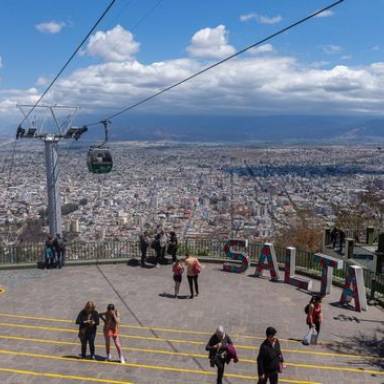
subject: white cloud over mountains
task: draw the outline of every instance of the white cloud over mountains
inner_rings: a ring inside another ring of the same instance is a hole
[[[146,113],[155,112],[163,113],[238,114],[328,114],[373,113],[382,114],[382,100],[384,96],[384,63],[376,63],[369,65],[354,67],[345,65],[327,66],[300,63],[296,58],[280,54],[269,43],[224,64],[138,108],[138,112]],[[130,32],[119,26],[107,31],[94,34],[85,50],[86,54],[100,56],[104,61],[74,71],[57,82],[45,100],[45,102],[85,106],[86,111],[103,115],[106,110],[97,110],[101,107],[117,108],[134,103],[204,68],[207,59],[220,58],[225,54],[232,54],[235,50],[229,43],[226,28],[220,25],[215,28],[205,28],[195,33],[187,50],[191,56],[146,64],[141,63],[135,56],[139,49],[139,44]],[[0,116],[10,113],[10,107],[20,102],[31,103],[37,99],[38,91],[34,88],[26,90],[0,90]]]
[[[228,33],[224,25],[220,25],[214,28],[205,28],[200,30],[194,34],[191,40],[191,44],[187,48],[188,53],[192,56],[196,57],[207,58],[223,58],[232,54],[236,51],[232,46],[228,44]]]
[[[50,21],[48,22],[43,22],[35,25],[35,27],[38,31],[43,33],[54,34],[58,33],[64,28],[66,24],[64,22]]]

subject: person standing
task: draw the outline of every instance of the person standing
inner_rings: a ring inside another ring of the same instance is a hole
[[[149,244],[149,239],[148,234],[145,230],[145,232],[141,233],[139,237],[139,243],[141,254],[141,265],[142,267],[145,266],[146,257],[147,251]]]
[[[320,331],[322,320],[323,318],[321,302],[322,302],[322,298],[319,296],[313,296],[308,306],[306,322],[310,329],[315,328],[317,335],[315,338],[315,343],[316,345],[317,341]]]
[[[160,236],[162,236],[158,233],[159,234],[156,234],[151,246],[155,251],[156,255],[155,264],[156,267],[159,267],[159,263],[161,259],[161,251]]]
[[[55,250],[57,262],[57,266],[60,270],[64,265],[65,257],[65,253],[66,249],[65,242],[61,235],[57,234],[55,239],[54,240],[53,245]]]
[[[233,345],[231,340],[229,336],[225,332],[223,326],[219,326],[216,331],[211,337],[208,342],[205,349],[209,352],[209,359],[211,367],[217,366],[217,384],[222,384],[224,373],[225,364],[227,360],[227,350],[229,345]]]
[[[176,257],[178,246],[178,242],[176,234],[174,231],[171,231],[170,233],[170,237],[168,245],[167,253],[171,255],[173,263],[177,262],[176,261]]]
[[[161,262],[165,263],[166,259],[165,258],[166,250],[168,241],[167,236],[163,230],[160,233],[160,245],[161,251],[160,256]]]
[[[90,353],[91,359],[95,359],[95,343],[94,345],[96,335],[97,327],[99,324],[99,314],[95,309],[95,305],[92,301],[88,301],[85,306],[83,310],[79,313],[76,319],[76,322],[79,326],[79,331],[78,335],[81,342],[81,357],[86,358],[87,343],[89,343]]]
[[[113,339],[116,349],[118,353],[120,362],[124,365],[125,361],[122,351],[119,335],[119,329],[120,319],[119,314],[114,305],[115,304],[109,304],[107,307],[107,311],[103,313],[99,314],[100,318],[104,321],[104,332],[107,360],[111,360],[110,346],[111,342],[111,338]]]
[[[189,285],[190,291],[190,298],[193,299],[194,295],[193,284],[195,289],[195,294],[197,297],[199,293],[198,280],[199,273],[201,272],[201,265],[198,259],[195,257],[190,256],[188,252],[186,254],[186,259],[185,257],[184,262],[187,268],[187,277]]]
[[[278,373],[281,372],[282,367],[283,363],[283,356],[280,348],[280,344],[278,340],[275,336],[277,332],[275,328],[269,326],[266,330],[266,338],[260,347],[258,357],[257,356],[258,375],[259,379],[258,384],[265,384],[269,381],[270,384],[278,384]]]
[[[172,268],[173,273],[173,277],[175,284],[175,298],[178,297],[180,286],[182,280],[182,276],[184,271],[184,269],[180,261],[178,260],[177,259]]]
[[[45,267],[48,269],[55,266],[55,252],[54,241],[53,236],[49,234],[45,243],[44,252]]]

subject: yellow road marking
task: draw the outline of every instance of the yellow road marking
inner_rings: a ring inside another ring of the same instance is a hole
[[[312,351],[304,349],[303,350],[291,349],[282,349],[283,352],[310,355],[326,356],[335,357],[339,357],[357,359],[365,358],[366,359],[375,359],[378,357],[352,354],[348,354],[325,352]],[[78,330],[67,328],[53,327],[33,325],[20,324],[12,323],[4,323],[0,322],[0,326],[5,326],[11,328],[16,328],[31,329],[48,331],[53,332],[78,333]],[[200,341],[189,340],[175,339],[170,339],[151,337],[131,335],[120,335],[121,339],[122,338],[151,341],[162,342],[168,342],[186,344],[201,345],[205,345],[205,343]],[[236,349],[252,350],[257,351],[258,347],[253,346],[249,345],[236,345]]]
[[[362,368],[352,368],[341,366],[333,366],[302,363],[290,362],[286,362],[287,366],[308,369],[313,369],[330,370],[348,372],[352,373],[367,374],[384,375],[384,371],[379,371]],[[163,354],[184,357],[207,358],[206,354],[191,353],[183,352],[177,352],[164,350],[130,347],[124,347],[123,350],[127,351],[148,353],[155,354]],[[28,341],[38,343],[42,343],[60,345],[78,345],[78,343],[59,340],[31,338],[26,338],[15,336],[0,335],[0,339],[6,339],[22,341]],[[249,364],[256,364],[256,360],[251,358],[240,358],[240,363]],[[95,346],[98,348],[102,348],[105,346],[100,344]]]
[[[198,335],[207,335],[211,336],[213,332],[199,331],[182,329],[170,328],[143,326],[127,324],[122,323],[120,326],[122,328],[126,328],[137,329],[158,331],[172,333],[178,333]],[[69,323],[73,324],[75,322],[73,320],[52,318],[50,317],[41,317],[26,315],[20,315],[5,313],[0,313],[0,316],[7,317],[24,319],[29,320],[37,320],[51,322],[56,322]],[[235,334],[231,336],[234,338],[240,338],[254,340],[264,340],[265,337],[254,336],[240,335]],[[280,339],[278,340],[293,343],[297,343],[301,344],[300,341],[284,339]],[[327,344],[324,341],[323,344]]]
[[[132,382],[107,379],[103,379],[91,377],[87,377],[71,375],[67,375],[54,373],[40,372],[35,371],[25,370],[6,368],[0,368],[0,373],[9,373],[23,375],[42,377],[57,379],[72,380],[81,381],[96,382],[100,383],[117,384],[133,384]]]
[[[116,362],[91,360],[57,356],[41,354],[0,349],[0,354],[4,354],[42,359],[46,359],[64,361],[72,361],[82,363],[111,365],[123,367],[141,368],[146,369],[166,371],[170,372],[185,373],[195,374],[209,376],[215,376],[216,372],[184,368],[180,368],[165,366],[156,366],[147,364],[131,363],[127,362],[123,364]],[[231,378],[235,378],[254,381],[258,377],[249,375],[237,374],[226,374],[226,377]],[[300,384],[322,384],[317,382],[299,380],[289,379],[281,379],[280,381],[285,383]],[[109,383],[123,383],[121,382],[106,381]]]
[[[287,366],[290,366],[299,368],[312,369],[316,369],[332,371],[346,372],[353,373],[361,373],[375,375],[384,375],[384,371],[380,371],[362,368],[357,368],[341,367],[337,366],[319,365],[310,364],[298,363],[290,363],[286,362]]]

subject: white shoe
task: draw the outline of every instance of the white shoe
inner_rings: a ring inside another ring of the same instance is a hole
[[[120,362],[121,364],[125,364],[125,360],[123,356],[120,357]]]
[[[108,360],[108,361],[112,360],[112,358],[111,354],[108,354],[106,360]]]

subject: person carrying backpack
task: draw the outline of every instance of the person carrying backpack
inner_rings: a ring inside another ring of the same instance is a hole
[[[201,265],[198,259],[195,257],[190,256],[188,252],[187,252],[185,257],[184,262],[187,268],[187,277],[189,285],[190,291],[190,299],[194,299],[194,293],[193,286],[194,284],[195,291],[195,295],[198,296],[199,295],[198,278],[199,274],[201,271]]]
[[[206,346],[206,349],[209,353],[209,359],[211,367],[217,366],[217,384],[222,384],[224,373],[225,363],[229,364],[229,363],[232,358],[236,364],[238,361],[237,354],[232,342],[230,338],[225,332],[223,326],[219,326],[216,331],[211,337]]]
[[[314,328],[316,332],[316,336],[314,339],[313,343],[316,344],[320,332],[321,324],[323,317],[321,304],[322,300],[323,299],[319,296],[313,296],[310,301],[310,302],[305,308],[305,312],[307,315],[306,320],[307,326],[308,324],[310,331]],[[310,344],[307,342],[303,343],[306,344]]]

